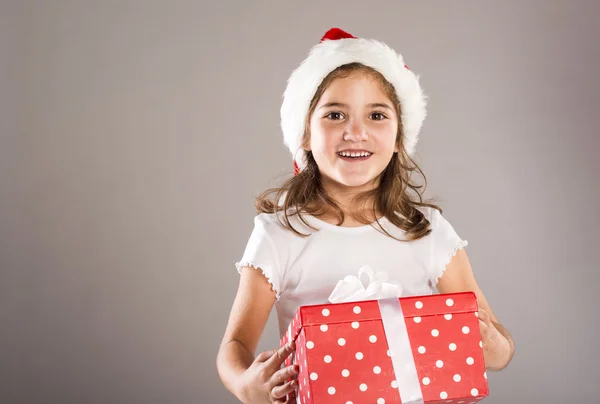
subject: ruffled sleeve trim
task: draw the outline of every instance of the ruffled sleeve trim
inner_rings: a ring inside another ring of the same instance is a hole
[[[243,261],[240,262],[235,262],[235,266],[238,272],[238,273],[242,274],[241,273],[242,268],[246,267],[250,267],[261,271],[262,274],[267,280],[271,286],[272,291],[274,291],[276,295],[276,300],[279,301],[280,297],[280,293],[274,282],[272,277],[263,269],[255,263]]]
[[[448,253],[446,259],[440,267],[436,269],[436,274],[432,279],[434,288],[436,286],[439,280],[447,269],[447,266],[456,255],[459,250],[467,247],[469,241],[465,240],[460,240],[453,250]]]

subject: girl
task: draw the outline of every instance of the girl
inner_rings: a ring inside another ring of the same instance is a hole
[[[452,292],[474,291],[478,299],[480,326],[487,370],[500,370],[507,366],[514,352],[514,343],[508,332],[501,326],[476,282],[465,249],[467,242],[461,239],[436,205],[423,201],[419,186],[411,182],[411,173],[420,170],[412,159],[425,113],[425,99],[417,78],[404,64],[402,57],[381,42],[357,38],[336,28],[329,30],[289,79],[281,110],[281,120],[285,143],[294,157],[295,175],[280,188],[265,192],[257,201],[259,215],[241,261],[236,264],[241,276],[238,290],[217,359],[217,369],[225,387],[244,403],[281,403],[297,387],[297,366],[280,367],[295,348],[291,345],[254,355],[273,305],[277,310],[280,334],[284,333],[299,306],[326,303],[337,282],[347,275],[354,275],[363,264],[382,272],[401,285],[405,296]]]

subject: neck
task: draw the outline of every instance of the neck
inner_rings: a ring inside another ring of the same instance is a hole
[[[369,221],[374,221],[373,211],[375,200],[372,198],[359,205],[354,205],[353,201],[356,196],[362,193],[375,189],[378,185],[377,179],[371,182],[360,186],[349,187],[326,178],[322,178],[322,183],[325,191],[338,205],[344,213],[345,219],[344,223],[348,222],[355,222],[354,218],[363,216],[367,217]],[[325,217],[337,218],[337,212],[332,208],[325,213]],[[376,212],[377,216],[381,212]]]

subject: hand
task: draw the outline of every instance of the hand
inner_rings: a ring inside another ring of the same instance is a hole
[[[484,359],[486,364],[486,368],[494,370],[503,368],[510,359],[510,354],[511,348],[510,343],[506,337],[494,326],[489,315],[485,310],[480,308],[478,312],[479,324],[480,331],[484,354]]]
[[[244,394],[243,401],[246,404],[291,403],[291,401],[286,399],[287,395],[296,389],[297,385],[297,378],[298,369],[296,364],[289,367],[281,368],[281,366],[289,355],[293,352],[295,347],[293,343],[289,343],[284,346],[277,349],[260,353],[249,368],[245,371],[242,382]],[[292,380],[286,382],[290,377]]]

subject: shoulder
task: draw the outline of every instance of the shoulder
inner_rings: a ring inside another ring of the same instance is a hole
[[[285,223],[284,219],[284,215],[281,211],[277,213],[261,213],[255,216],[254,221],[255,226],[259,226],[267,230],[274,231],[278,231],[285,228],[284,223]]]
[[[439,221],[442,216],[441,212],[437,209],[429,206],[417,206],[416,209],[420,211],[429,222],[433,225],[433,223]]]
[[[421,240],[428,239],[431,234],[440,226],[445,219],[444,218],[439,210],[433,207],[427,206],[415,206],[414,208],[418,211],[423,215],[423,219],[427,222],[426,227],[430,233],[418,239]],[[402,216],[399,212],[397,215]]]
[[[302,220],[296,214],[288,213],[287,218],[284,212],[279,212],[275,213],[261,213],[255,216],[254,221],[255,228],[261,229],[269,236],[285,240],[289,238],[294,238],[298,236],[294,231],[287,226],[287,221],[296,231],[306,234],[310,233],[311,229],[304,224]]]
[[[433,207],[425,206],[418,206],[417,209],[423,213],[424,217],[429,223],[430,234],[442,231],[442,232],[449,228],[452,228],[452,224],[450,222],[442,212],[441,210]]]
[[[454,243],[459,238],[451,222],[445,216],[440,209],[427,206],[418,206],[417,209],[422,212],[424,217],[428,222],[428,227],[429,233],[421,239],[423,243],[432,243],[439,244],[440,241],[446,241]]]
[[[278,219],[277,215],[273,214],[261,213],[254,217],[254,231],[263,233],[269,236],[275,236],[280,230],[281,224]]]
[[[262,213],[260,213],[254,217],[254,223],[256,226],[260,226],[264,228],[268,228],[272,227],[276,225],[278,221],[277,216],[276,214]]]

